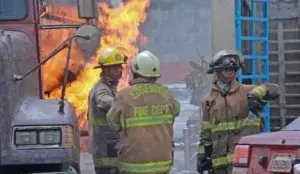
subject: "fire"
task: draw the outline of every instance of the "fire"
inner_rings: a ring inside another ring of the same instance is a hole
[[[137,40],[144,41],[147,39],[139,30],[139,26],[146,20],[147,16],[146,11],[150,4],[150,0],[130,0],[116,8],[110,8],[106,3],[99,3],[98,6],[100,12],[98,21],[99,21],[98,25],[101,29],[102,34],[100,42],[101,46],[97,51],[96,55],[92,57],[91,61],[87,62],[84,61],[82,53],[74,46],[71,53],[70,74],[69,79],[70,81],[67,86],[66,97],[72,104],[75,108],[81,129],[84,125],[87,117],[88,97],[90,91],[93,86],[99,79],[100,69],[93,69],[93,67],[97,65],[97,57],[105,48],[119,46],[125,48],[127,51],[127,56],[131,59],[138,53]],[[63,76],[63,70],[67,52],[66,49],[58,54],[44,66],[43,70],[44,78],[44,90],[50,95],[45,98],[59,98],[61,95],[61,84]],[[46,55],[64,40],[72,31],[68,29],[59,30],[43,31],[41,35],[41,54]],[[47,10],[52,11],[52,14],[65,17],[66,13],[62,13],[62,11],[67,11],[68,17],[63,19],[71,21],[78,22],[77,13],[73,13],[76,11],[75,5],[74,7],[63,7],[63,10],[52,10],[56,7],[52,6],[52,8],[47,7]],[[128,84],[128,68],[124,68],[124,72],[118,88],[125,88]],[[54,22],[50,20],[44,20],[43,22],[54,24]]]

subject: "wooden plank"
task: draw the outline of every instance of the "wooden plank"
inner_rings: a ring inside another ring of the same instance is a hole
[[[297,6],[298,8],[297,13],[298,11],[298,18],[300,18],[300,9],[299,11],[300,7],[300,1],[298,0]]]
[[[299,43],[300,41],[299,39],[288,39],[290,40],[285,40],[282,42],[287,43]],[[275,43],[273,44],[277,43],[277,44],[281,41],[277,40],[279,41],[275,40],[277,41],[273,40],[269,40],[269,43]]]
[[[295,104],[291,105],[287,105],[283,107],[286,108],[297,108],[295,109],[299,108],[300,110],[300,105],[296,105]],[[270,104],[270,108],[284,108],[280,105],[274,104]],[[280,116],[281,118],[283,117],[281,116]]]
[[[300,29],[296,28],[292,29],[283,29],[283,32],[300,32]],[[275,33],[278,31],[276,30],[268,30],[269,33]],[[278,20],[278,22],[279,22],[279,21]],[[280,22],[281,22],[281,21],[280,20]]]
[[[300,53],[300,50],[284,50],[283,53]],[[279,51],[269,51],[269,54],[279,54]],[[283,43],[282,41],[281,43]]]
[[[299,87],[300,85],[300,83],[285,83],[285,86],[295,87]],[[280,93],[280,95],[281,95],[281,94]]]
[[[269,119],[273,120],[277,120],[282,118],[279,116],[273,116]],[[287,119],[294,119],[300,117],[298,116],[286,116]]]
[[[291,29],[285,29],[282,31],[287,32],[300,32],[300,29],[298,28],[293,28]]]
[[[286,117],[285,119],[286,113],[286,101],[285,94],[286,96],[285,81],[285,67],[284,44],[284,38],[283,34],[284,30],[283,29],[283,25],[282,21],[278,21],[278,35],[277,33],[278,39],[278,53],[279,71],[279,86],[280,96],[279,100],[280,110],[280,123],[281,123],[280,127],[282,128],[286,126]]]

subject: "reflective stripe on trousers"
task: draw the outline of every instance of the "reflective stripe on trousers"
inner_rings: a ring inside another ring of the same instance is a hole
[[[229,122],[223,122],[213,125],[210,124],[210,122],[204,121],[203,120],[201,129],[204,130],[211,129],[211,132],[224,131],[236,130],[249,126],[260,126],[260,118],[258,117],[256,117],[254,121],[250,121],[248,117],[247,118],[240,120]]]
[[[103,126],[108,126],[108,124],[106,118],[98,118],[91,115],[89,115],[88,118],[89,123],[94,124],[92,125]]]
[[[233,159],[233,155],[232,153],[228,153],[227,155],[223,157],[213,158],[212,160],[213,168],[225,167],[229,165],[230,164],[232,164]]]
[[[173,122],[174,117],[171,115],[157,115],[155,116],[146,116],[134,117],[130,117],[126,119],[125,118],[125,123],[122,119],[122,126],[125,127],[137,127],[144,126],[159,125],[172,124]]]
[[[199,145],[197,151],[197,153],[201,154],[205,154],[205,147],[203,145]]]
[[[139,174],[146,173],[150,173],[161,172],[161,173],[169,171],[171,168],[172,161],[170,160],[166,161],[155,162],[145,163],[132,163],[120,162],[119,165],[120,171],[122,171],[126,173],[135,173]]]
[[[118,167],[118,158],[116,157],[98,157],[100,158],[94,157],[93,159],[94,167]],[[89,115],[89,123],[95,126],[104,127],[108,127],[108,124],[106,118],[97,118],[93,116]]]
[[[121,174],[137,174],[139,173],[131,172],[122,171]],[[163,172],[155,173],[156,174],[170,174],[170,171],[165,171],[167,172]],[[153,174],[152,172],[151,174]]]
[[[93,158],[94,167],[118,167],[119,161],[118,163],[118,158],[116,157],[105,157],[101,158]]]

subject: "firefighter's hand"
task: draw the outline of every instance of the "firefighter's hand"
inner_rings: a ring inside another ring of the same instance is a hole
[[[197,171],[201,174],[205,171],[210,170],[212,167],[212,162],[210,157],[203,156],[199,156],[201,157],[198,157],[197,164]]]
[[[262,114],[265,104],[266,106],[267,102],[265,102],[258,98],[255,94],[251,93],[249,93],[247,97],[248,99],[248,105],[249,111],[255,114],[256,115],[260,115],[261,112]]]

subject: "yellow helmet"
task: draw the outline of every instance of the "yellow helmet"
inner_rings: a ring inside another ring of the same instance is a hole
[[[105,50],[103,52],[98,58],[98,63],[100,65],[94,68],[99,68],[105,66],[115,65],[124,64],[126,63],[127,58],[123,53],[123,48],[117,47],[113,48],[108,48]]]

